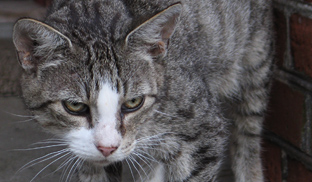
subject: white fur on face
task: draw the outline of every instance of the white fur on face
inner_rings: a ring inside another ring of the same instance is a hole
[[[97,102],[97,106],[99,114],[99,118],[98,122],[95,126],[94,136],[95,138],[96,145],[100,145],[104,147],[118,147],[120,144],[121,140],[121,136],[118,132],[116,128],[117,124],[117,120],[116,116],[118,111],[118,103],[119,97],[118,93],[114,90],[113,90],[111,85],[106,83],[104,84],[103,84],[99,93],[98,99]]]
[[[97,107],[99,115],[99,120],[95,123],[93,128],[88,128],[82,127],[78,129],[75,129],[68,133],[65,138],[68,140],[70,150],[75,154],[80,157],[88,160],[97,161],[102,160],[105,158],[97,148],[97,146],[106,147],[118,147],[121,143],[122,138],[120,133],[116,129],[117,124],[117,120],[116,115],[118,111],[118,104],[119,96],[117,92],[112,89],[111,85],[107,84],[103,84],[99,93],[97,101]],[[108,158],[114,158],[114,157],[108,156]]]
[[[98,150],[94,144],[94,138],[92,134],[92,130],[82,127],[79,129],[75,129],[70,132],[66,135],[66,140],[68,140],[69,145],[69,149],[76,155],[84,159],[90,160],[93,161],[102,160],[103,156]]]

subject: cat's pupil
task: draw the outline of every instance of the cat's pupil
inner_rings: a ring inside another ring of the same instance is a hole
[[[139,106],[142,100],[142,98],[140,97],[138,98],[134,98],[130,101],[129,105],[131,106],[129,107],[135,107]]]

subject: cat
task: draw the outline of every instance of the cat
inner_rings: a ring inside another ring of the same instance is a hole
[[[232,162],[232,167],[236,182],[260,182],[264,181],[260,156],[261,127],[267,104],[268,91],[273,68],[272,61],[273,50],[271,12],[271,1],[261,0],[221,0],[215,1],[195,0],[55,0],[50,8],[44,21],[27,18],[17,20],[13,32],[13,41],[17,51],[18,59],[24,71],[21,81],[24,102],[43,128],[61,138],[68,146],[61,155],[73,155],[77,157],[73,166],[80,182],[116,182],[122,180],[122,171],[127,163],[134,168],[131,172],[133,181],[183,182],[216,181],[229,142]]]

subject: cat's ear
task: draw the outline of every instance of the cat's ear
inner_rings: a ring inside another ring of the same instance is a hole
[[[171,6],[156,15],[139,26],[131,32],[130,32],[126,38],[126,45],[140,49],[140,51],[144,51],[153,57],[161,57],[165,56],[168,48],[169,40],[173,34],[176,28],[177,24],[179,20],[182,9],[182,5],[179,3]]]
[[[58,48],[63,47],[72,47],[71,41],[64,35],[55,29],[48,25],[36,20],[32,19],[20,19],[15,23],[13,30],[13,42],[16,48],[18,56],[19,61],[22,66],[25,70],[30,70],[37,67],[39,64],[43,64],[44,60],[50,55]]]

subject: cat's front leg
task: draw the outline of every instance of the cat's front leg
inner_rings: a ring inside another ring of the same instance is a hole
[[[86,163],[79,169],[78,173],[78,177],[80,182],[119,182],[121,181],[122,167],[121,163],[116,163],[106,167],[96,166],[95,165],[88,163]]]
[[[243,91],[242,89],[242,94],[241,98],[234,108],[233,114],[234,124],[231,146],[232,166],[235,177],[235,182],[263,182],[264,180],[262,169],[261,156],[261,138],[262,124],[265,112],[266,107],[267,95],[267,91],[265,86],[260,86],[256,87],[255,84],[251,86],[246,83]],[[263,83],[264,85],[268,83]]]
[[[258,34],[254,34],[256,40],[248,54],[245,59],[245,72],[241,74],[248,79],[241,79],[241,87],[236,104],[233,110],[234,128],[232,140],[232,165],[235,176],[236,182],[263,182],[264,178],[262,169],[261,156],[261,139],[262,125],[266,112],[268,97],[268,91],[270,84],[270,78],[273,67],[271,66],[272,52],[262,50],[273,50],[271,40],[263,38],[257,41],[256,37],[262,37]],[[263,35],[266,35],[266,37],[270,37],[268,32],[259,32]]]

